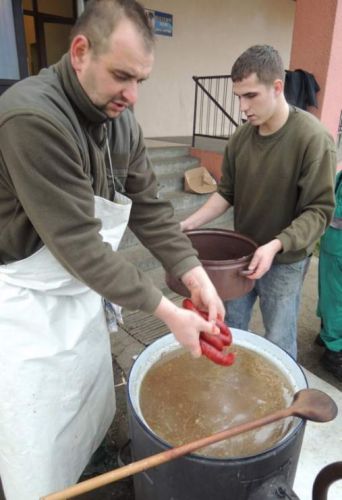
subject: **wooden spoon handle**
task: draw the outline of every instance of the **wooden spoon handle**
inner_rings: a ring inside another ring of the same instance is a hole
[[[259,419],[232,427],[211,435],[148,457],[106,473],[82,482],[58,492],[42,497],[41,500],[64,500],[75,497],[121,479],[159,465],[192,452],[198,449],[251,430],[287,417],[293,414],[291,407],[277,411]]]

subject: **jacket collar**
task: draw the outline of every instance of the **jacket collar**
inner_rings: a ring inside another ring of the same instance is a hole
[[[107,115],[97,108],[91,101],[83,89],[71,64],[70,54],[66,53],[58,63],[53,67],[61,79],[65,92],[72,103],[85,117],[90,122],[99,124],[106,122],[108,119]]]

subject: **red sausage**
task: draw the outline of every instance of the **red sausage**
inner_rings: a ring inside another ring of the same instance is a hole
[[[200,339],[204,340],[206,342],[211,345],[216,349],[220,351],[222,351],[225,345],[226,345],[220,337],[220,335],[213,335],[205,332],[201,332],[200,335]]]
[[[232,335],[228,326],[222,321],[217,319],[215,323],[220,330],[219,335],[212,335],[205,332],[201,332],[199,341],[201,346],[202,354],[212,361],[220,365],[227,366],[233,364],[236,356],[235,353],[229,353],[225,354],[222,352],[224,347],[230,345],[232,342]],[[197,313],[206,320],[208,320],[208,313],[197,309],[190,299],[183,299],[183,307]]]
[[[183,308],[191,310],[195,312],[199,313],[198,309],[196,308],[190,299],[184,299],[182,304],[183,306]]]
[[[225,366],[228,366],[233,364],[235,359],[235,353],[231,353],[225,354],[219,351],[213,347],[213,346],[202,340],[200,340],[201,350],[202,348],[202,354],[206,356],[209,359],[217,364]]]
[[[228,337],[229,341],[229,346],[232,342],[232,335],[231,331],[227,325],[222,321],[220,320],[216,320],[216,325],[220,330],[221,334],[222,334]]]
[[[223,342],[224,346],[228,346],[232,343],[228,336],[224,335],[221,333],[218,335],[222,342]]]
[[[216,326],[220,329],[220,335],[219,335],[224,345],[230,345],[232,342],[232,334],[228,326],[222,321],[218,319],[215,322]],[[183,307],[199,314],[206,320],[208,320],[208,313],[204,311],[200,310],[197,309],[194,305],[190,299],[184,299],[183,302]],[[228,339],[228,341],[224,338],[225,335]]]

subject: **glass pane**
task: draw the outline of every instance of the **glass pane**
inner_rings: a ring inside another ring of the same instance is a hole
[[[45,44],[47,61],[47,66],[56,63],[60,59],[62,55],[68,51],[69,47],[69,37],[72,26],[71,24],[51,23],[44,23],[45,40]]]
[[[34,20],[33,16],[25,15],[24,18],[25,37],[27,56],[27,62],[29,73],[30,75],[34,75],[38,73],[39,69],[39,63],[36,38]]]
[[[20,76],[19,72],[18,57],[15,34],[13,15],[12,6],[12,2],[8,2],[8,0],[0,0],[0,79],[8,79],[17,80]]]
[[[74,17],[73,4],[73,0],[38,0],[38,12],[66,17]]]
[[[33,10],[33,4],[32,0],[23,0],[22,3],[23,9],[26,10]]]
[[[77,0],[77,16],[80,16],[84,10],[86,0]]]

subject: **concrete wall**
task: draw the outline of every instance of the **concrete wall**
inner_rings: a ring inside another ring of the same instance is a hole
[[[138,103],[135,107],[136,115],[143,128],[145,137],[182,136],[192,135],[192,128],[194,97],[194,84],[191,76],[229,74],[233,63],[240,53],[251,45],[259,43],[267,43],[273,45],[281,52],[286,68],[289,65],[295,9],[295,2],[291,0],[206,0],[145,0],[144,4],[146,8],[168,13],[173,15],[173,37],[157,36],[156,60],[153,72],[149,80],[141,86]]]

